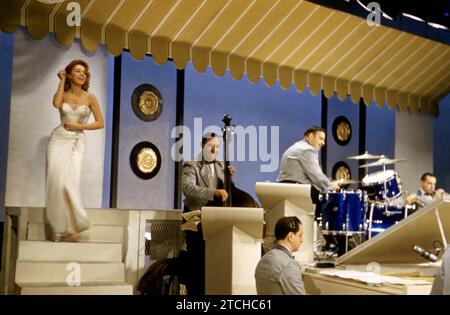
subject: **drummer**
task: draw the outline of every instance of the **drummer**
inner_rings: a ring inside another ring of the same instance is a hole
[[[311,199],[314,204],[319,204],[319,193],[329,191],[338,190],[339,186],[337,182],[333,182],[329,180],[322,170],[319,161],[319,150],[325,145],[326,129],[317,126],[313,126],[304,131],[304,138],[290,146],[283,154],[281,159],[279,176],[278,177],[278,182],[283,183],[288,183],[311,184]],[[318,215],[316,206],[316,216]]]
[[[316,219],[321,216],[322,208],[319,199],[319,194],[322,192],[338,190],[340,188],[338,183],[330,181],[322,170],[319,161],[319,151],[325,144],[326,130],[318,126],[312,126],[304,132],[304,138],[290,146],[282,155],[278,180],[279,183],[286,183],[311,184],[311,195],[312,203],[316,205],[315,212]],[[326,247],[329,251],[335,247],[345,249],[342,245],[344,240],[336,240],[332,235],[326,235],[325,238],[327,242]]]

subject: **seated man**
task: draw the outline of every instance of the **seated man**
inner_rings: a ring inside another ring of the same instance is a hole
[[[419,207],[423,206],[423,203],[417,197],[415,194],[410,194],[402,189],[402,183],[400,175],[397,175],[397,181],[398,187],[401,192],[401,194],[396,198],[390,201],[389,205],[392,206],[398,207],[407,208],[408,214],[411,214],[416,211]]]
[[[292,253],[298,250],[302,242],[303,229],[300,218],[293,216],[291,217],[283,217],[278,220],[275,226],[275,235],[277,242],[276,246],[262,257],[257,266],[255,272],[256,287],[258,295],[306,295],[305,291],[299,263],[293,258]]]
[[[420,179],[420,187],[416,194],[417,199],[421,201],[423,205],[427,205],[434,201],[438,200],[442,200],[445,193],[443,189],[434,190],[436,189],[436,177],[431,173],[426,172],[422,175]]]

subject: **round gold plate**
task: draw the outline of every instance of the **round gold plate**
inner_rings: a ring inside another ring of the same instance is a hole
[[[153,143],[147,142],[140,142],[134,146],[130,154],[130,164],[132,169],[136,176],[142,179],[150,179],[156,176],[159,171],[161,167],[162,160],[161,155],[158,149]]]
[[[335,118],[335,119],[332,126],[332,132],[334,140],[340,145],[346,145],[350,142],[352,135],[352,128],[350,122],[346,117],[343,116],[339,116]]]
[[[150,84],[142,84],[135,89],[132,95],[131,100],[132,108],[135,113],[141,120],[146,121],[152,121],[156,119],[161,115],[163,108],[163,100],[161,94],[157,88]]]

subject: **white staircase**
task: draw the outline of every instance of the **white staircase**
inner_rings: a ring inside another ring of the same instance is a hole
[[[163,228],[165,237],[172,238],[167,254],[176,247],[173,243],[179,242],[181,237],[178,228],[182,221],[181,210],[86,209],[91,225],[90,229],[81,233],[78,242],[50,242],[51,232],[45,218],[45,209],[36,207],[6,207],[2,260],[2,268],[0,272],[0,294],[43,294],[47,295],[92,294],[100,295],[119,294],[138,294],[137,288],[139,281],[151,264],[151,257],[163,256],[165,242],[158,243]],[[146,254],[146,235],[149,233],[154,236],[153,242],[149,247],[154,250]],[[78,284],[81,286],[69,286],[69,284]]]
[[[125,295],[133,294],[133,285],[126,282],[126,256],[123,251],[127,249],[125,240],[128,226],[128,219],[127,214],[120,211],[96,210],[87,210],[92,225],[90,229],[80,234],[79,242],[57,242],[47,241],[51,233],[43,215],[44,211],[29,213],[25,240],[20,241],[18,251],[18,258],[16,263],[15,284],[21,288],[20,293],[27,295],[74,295],[81,294],[110,295],[114,294]]]

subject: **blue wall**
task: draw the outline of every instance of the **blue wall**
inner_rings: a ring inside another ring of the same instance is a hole
[[[194,118],[201,117],[203,129],[210,125],[215,125],[223,128],[222,118],[226,112],[232,115],[234,125],[244,127],[255,126],[259,139],[264,133],[270,139],[275,129],[270,127],[279,128],[279,137],[275,137],[277,142],[279,138],[279,145],[275,147],[277,152],[271,152],[271,141],[263,151],[272,155],[278,162],[274,171],[270,172],[261,172],[260,167],[271,163],[261,161],[261,155],[257,153],[257,161],[250,161],[249,151],[247,149],[245,161],[235,161],[231,163],[236,166],[237,170],[234,180],[238,188],[242,189],[256,197],[255,190],[255,182],[262,181],[270,181],[275,182],[278,175],[279,160],[283,152],[292,144],[302,138],[305,129],[312,125],[320,125],[321,119],[321,95],[312,96],[309,91],[298,93],[294,88],[284,91],[279,86],[267,87],[262,80],[256,84],[252,84],[245,78],[239,81],[234,80],[228,73],[223,77],[218,77],[209,69],[203,74],[195,71],[191,64],[186,68],[185,77],[185,94],[184,123],[192,132],[191,141],[197,153],[200,149],[200,141],[203,130],[197,131],[194,139]],[[267,132],[259,132],[261,126],[267,126]],[[233,143],[235,150],[237,149],[237,143]]]
[[[342,161],[349,165],[351,173],[353,179],[358,179],[358,161],[354,160],[348,160],[347,156],[358,155],[359,151],[359,104],[354,104],[348,96],[344,101],[340,101],[336,95],[328,100],[327,134],[327,176],[331,178],[333,167],[337,162]],[[335,118],[339,116],[344,116],[349,120],[352,127],[352,136],[350,142],[343,146],[338,144],[334,139],[332,132],[332,126]]]
[[[434,121],[434,137],[433,150],[434,152],[433,157],[434,169],[433,171],[437,178],[437,184],[438,188],[444,188],[450,194],[450,148],[448,144],[450,133],[450,94],[440,101],[440,114]]]
[[[14,36],[13,34],[9,35],[0,32],[0,222],[4,222],[4,212],[6,184],[7,163],[8,153],[9,121],[10,113],[11,90],[13,55],[13,48]]]
[[[386,105],[381,109],[374,101],[370,106],[367,107],[366,130],[366,149],[369,153],[378,155],[382,154],[390,158],[395,158],[395,116],[396,112],[392,110]],[[375,169],[371,169],[368,171],[375,171]]]
[[[176,110],[176,68],[169,62],[162,66],[156,65],[149,56],[139,62],[132,58],[129,53],[123,52],[122,57],[122,70],[120,112],[119,154],[117,208],[168,209],[173,208],[174,192],[174,162],[171,158],[170,151],[174,140],[170,138],[170,133],[175,124]],[[129,156],[134,146],[141,141],[149,141],[158,147],[162,156],[162,165],[158,175],[149,180],[142,180],[135,175],[130,167]],[[139,119],[134,113],[131,106],[131,97],[135,88],[144,83],[151,84],[158,88],[164,101],[164,107],[160,117],[152,122],[145,122]]]

